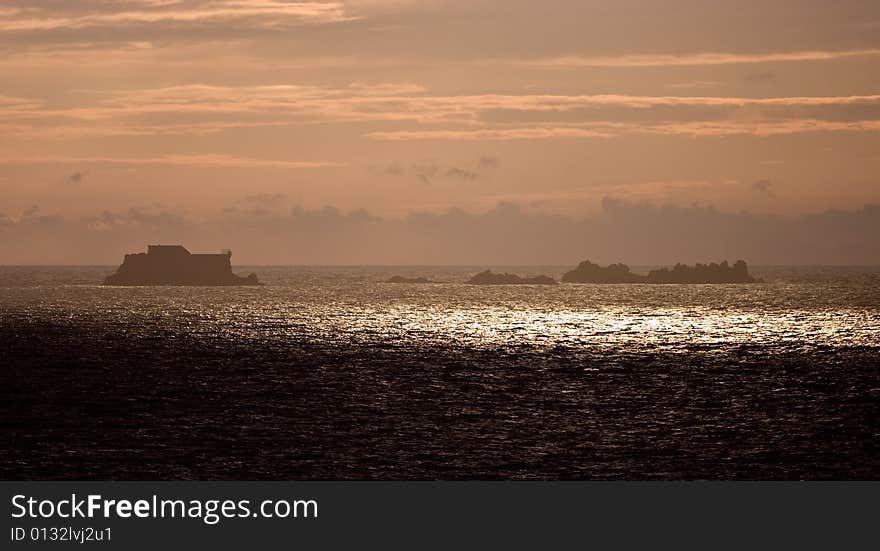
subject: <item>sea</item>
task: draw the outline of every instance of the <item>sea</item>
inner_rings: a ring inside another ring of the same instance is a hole
[[[115,267],[0,267],[0,479],[151,480],[505,479],[576,480],[615,479],[879,479],[880,468],[880,267],[751,267],[765,283],[742,285],[629,285],[473,286],[464,281],[486,267],[235,267],[236,273],[256,272],[265,287],[102,287],[101,282]],[[547,274],[557,278],[570,266],[493,267],[521,275]],[[392,275],[429,278],[440,283],[421,285],[384,283]]]

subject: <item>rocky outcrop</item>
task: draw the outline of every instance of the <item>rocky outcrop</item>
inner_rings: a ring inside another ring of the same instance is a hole
[[[750,275],[746,262],[739,260],[732,266],[728,265],[727,260],[720,263],[698,264],[691,266],[677,264],[671,269],[664,268],[650,271],[647,277],[648,283],[754,283],[760,281]]]
[[[602,267],[587,261],[581,262],[575,269],[565,273],[562,278],[562,282],[579,283],[635,283],[664,284],[669,283],[690,284],[756,283],[761,281],[749,275],[747,264],[739,259],[732,267],[725,261],[720,263],[698,264],[691,266],[676,264],[672,269],[664,268],[650,271],[646,276],[632,273],[627,265],[619,264],[613,264],[606,267]]]
[[[575,269],[565,273],[562,277],[562,282],[579,283],[634,283],[645,282],[645,276],[635,274],[630,272],[630,268],[623,264],[613,264],[606,267],[602,267],[587,260],[580,263]]]
[[[490,269],[475,275],[467,281],[468,284],[483,285],[502,285],[519,284],[556,285],[557,283],[554,279],[545,275],[541,275],[532,277],[521,277],[513,274],[505,273],[493,273]]]
[[[193,254],[181,245],[149,245],[147,253],[126,254],[121,266],[103,281],[105,285],[141,286],[160,285],[213,286],[261,285],[256,275],[252,273],[245,277],[235,275],[231,268],[231,251],[218,254]]]

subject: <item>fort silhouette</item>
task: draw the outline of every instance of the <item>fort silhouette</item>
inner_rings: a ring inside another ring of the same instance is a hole
[[[192,254],[182,245],[149,245],[146,253],[126,254],[123,262],[116,272],[105,279],[104,285],[128,285],[132,286],[149,285],[221,286],[236,285],[260,285],[256,275],[252,273],[245,277],[235,275],[231,268],[231,251],[215,254]]]

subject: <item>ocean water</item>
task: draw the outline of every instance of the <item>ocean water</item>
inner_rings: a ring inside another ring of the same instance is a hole
[[[483,267],[238,267],[239,274],[255,270],[266,287],[101,287],[112,267],[0,267],[0,404],[3,446],[0,479],[771,479],[880,478],[880,268],[752,268],[767,283],[751,285],[661,285],[468,286],[462,282]],[[426,286],[384,284],[390,275],[424,276],[443,282]],[[505,272],[559,276],[565,267],[507,267]]]

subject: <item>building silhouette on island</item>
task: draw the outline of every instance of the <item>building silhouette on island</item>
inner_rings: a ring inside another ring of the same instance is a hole
[[[123,262],[116,272],[105,279],[104,285],[126,285],[130,286],[153,285],[214,286],[247,285],[261,285],[254,272],[245,277],[234,275],[231,266],[231,251],[215,254],[192,254],[182,245],[149,245],[146,253],[126,254]]]

